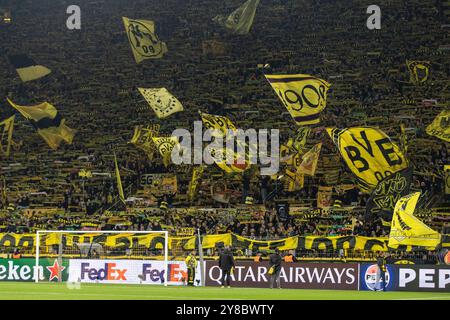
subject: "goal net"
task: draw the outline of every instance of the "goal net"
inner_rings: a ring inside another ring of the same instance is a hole
[[[184,259],[171,260],[176,259],[173,253],[169,262],[169,239],[167,231],[47,231],[39,230],[36,234],[36,255],[35,268],[39,274],[35,277],[35,282],[44,281],[64,281],[80,283],[142,284],[177,285],[186,284],[187,270]],[[171,245],[172,251],[176,250],[176,245]]]

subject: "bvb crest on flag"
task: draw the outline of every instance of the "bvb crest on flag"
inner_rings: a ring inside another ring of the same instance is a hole
[[[408,167],[408,161],[398,146],[380,129],[367,127],[355,127],[345,129],[327,128],[328,133],[339,150],[343,159],[356,178],[358,184],[362,191],[369,193],[373,190],[382,179],[389,175]]]
[[[154,136],[158,136],[160,127],[157,123],[156,125],[152,125],[145,128],[142,126],[136,126],[134,131],[134,135],[129,143],[134,144],[138,148],[142,149],[146,154],[150,161],[153,159],[155,151],[155,145],[152,139]]]
[[[406,62],[408,69],[410,72],[410,80],[412,83],[417,85],[425,83],[428,79],[429,78],[429,74],[430,62],[428,61],[413,61],[407,60]]]
[[[144,60],[151,59],[162,58],[167,51],[167,45],[159,40],[155,33],[155,24],[153,21],[145,20],[135,20],[123,17],[126,32],[136,63],[140,63]]]
[[[149,105],[155,112],[158,118],[165,118],[177,112],[183,111],[183,106],[178,99],[174,96],[165,88],[148,88],[150,89],[142,88],[138,88],[139,91],[143,96]]]
[[[426,129],[427,134],[438,137],[439,138],[445,141],[450,142],[450,110],[443,110]]]
[[[265,75],[268,81],[298,126],[316,124],[320,122],[320,114],[326,107],[327,94],[330,84],[323,80],[310,75],[300,74],[296,74],[292,75]]]
[[[207,129],[217,130],[220,132],[217,132],[216,136],[218,135],[222,136],[226,136],[228,132],[228,130],[235,131],[238,129],[236,127],[227,117],[223,116],[218,116],[200,112],[201,117],[203,123]]]
[[[171,156],[173,149],[177,146],[179,146],[179,142],[177,137],[152,137],[152,139],[155,144],[163,159],[163,164],[167,167],[170,163]]]

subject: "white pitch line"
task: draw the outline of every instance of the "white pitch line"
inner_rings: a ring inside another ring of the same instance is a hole
[[[147,295],[149,296],[144,295],[130,294],[119,294],[87,293],[79,292],[78,290],[75,292],[60,292],[62,293],[40,291],[30,292],[8,291],[0,291],[0,294],[7,294],[12,295],[10,294],[27,295],[38,295],[42,294],[43,296],[48,295],[55,295],[62,296],[73,295],[81,297],[82,296],[97,296],[102,297],[100,296],[119,297],[137,297],[148,300],[148,299],[157,300],[153,298],[159,298],[172,300],[176,299],[177,300],[182,299],[189,300],[193,300],[192,296],[186,297],[188,296],[175,296],[177,297],[172,296],[160,295]],[[207,299],[210,300],[245,300],[243,299],[230,299],[217,298],[213,299]],[[56,299],[59,300],[64,300],[62,299]],[[42,300],[38,298],[37,300]]]
[[[446,299],[450,300],[450,296],[434,296],[436,297],[432,297],[416,298],[409,298],[393,299],[394,300],[431,300],[442,299]]]

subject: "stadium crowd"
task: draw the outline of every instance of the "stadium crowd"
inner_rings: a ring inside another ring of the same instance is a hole
[[[408,144],[407,156],[414,168],[412,189],[427,194],[426,208],[448,206],[449,196],[444,193],[443,166],[450,163],[448,143],[428,135],[425,130],[439,112],[448,107],[450,70],[447,29],[443,26],[447,18],[439,0],[434,5],[418,0],[392,0],[383,4],[382,30],[366,29],[366,1],[338,2],[330,0],[305,1],[270,0],[260,3],[250,35],[232,36],[211,21],[213,16],[233,11],[243,1],[201,0],[178,1],[119,0],[77,1],[83,13],[82,30],[70,31],[66,29],[66,9],[62,1],[51,1],[42,6],[29,1],[10,1],[13,20],[11,25],[0,29],[0,67],[3,71],[0,81],[0,119],[11,116],[14,109],[7,107],[7,97],[19,104],[28,105],[49,101],[64,115],[69,126],[77,131],[72,145],[63,145],[56,151],[51,151],[24,118],[16,116],[12,156],[1,158],[2,196],[1,233],[30,233],[36,229],[84,229],[157,230],[183,227],[200,228],[202,235],[230,232],[254,239],[275,239],[298,235],[339,235],[386,236],[389,231],[379,220],[365,221],[363,215],[368,196],[355,187],[340,191],[340,185],[354,185],[354,181],[324,127],[377,126],[400,144],[400,124],[405,125]],[[264,78],[264,73],[294,73],[313,74],[332,83],[320,126],[313,129],[307,141],[307,147],[323,142],[316,177],[305,177],[305,187],[300,191],[288,192],[282,182],[258,175],[254,169],[241,175],[225,175],[218,167],[208,166],[193,203],[186,196],[192,170],[175,166],[164,167],[159,157],[149,161],[144,153],[129,143],[136,125],[161,124],[161,133],[170,134],[174,128],[192,129],[193,121],[199,120],[197,110],[229,117],[239,128],[280,128],[282,143],[295,133],[296,126]],[[121,21],[122,16],[155,20],[158,37],[166,42],[169,50],[164,58],[135,65]],[[142,175],[170,172],[178,177],[177,193],[161,197],[149,196],[147,205],[139,207],[130,201],[126,209],[118,203],[114,171],[113,150],[117,154],[126,196],[140,195]],[[276,208],[280,202],[295,206],[316,208],[318,186],[333,186],[333,202],[352,208],[336,219],[325,213],[311,216],[280,218]],[[138,92],[136,87],[167,87],[183,104],[186,110],[163,120],[157,119]],[[39,63],[52,69],[52,74],[38,81],[21,83],[7,59],[7,54],[28,53]],[[200,208],[243,206],[248,197],[265,208],[244,218],[238,213],[218,217],[200,212]],[[416,86],[409,82],[410,76],[405,64],[407,59],[431,61],[430,79],[424,85]],[[443,233],[448,233],[448,220],[446,215],[432,215],[425,219]],[[224,52],[219,54],[205,50],[204,41],[220,42]],[[195,214],[180,214],[175,208],[198,207]],[[80,169],[97,173],[89,178],[79,176]],[[216,195],[228,194],[226,201],[218,201]],[[115,211],[127,213],[114,220]],[[168,208],[159,209],[163,201],[168,203]]]

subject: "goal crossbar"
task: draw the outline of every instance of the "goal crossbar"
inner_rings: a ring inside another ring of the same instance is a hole
[[[131,234],[129,233],[138,234],[152,234],[150,233],[164,234],[164,267],[165,273],[164,282],[164,286],[168,286],[168,231],[134,231],[126,230],[128,231],[108,230],[88,230],[84,231],[80,230],[73,231],[67,230],[36,230],[36,247],[35,266],[36,272],[39,272],[39,260],[40,256],[39,252],[40,246],[40,238],[41,234],[48,234],[52,233],[63,234],[87,234],[85,233],[94,234]],[[38,274],[35,278],[35,282],[37,283],[39,282],[39,278]]]

